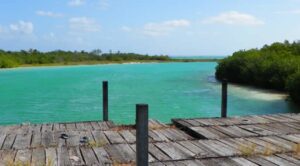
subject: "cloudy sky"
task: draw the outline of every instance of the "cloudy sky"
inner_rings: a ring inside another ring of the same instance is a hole
[[[1,0],[0,7],[0,49],[11,50],[16,50],[34,48],[44,51],[60,49],[67,50],[89,50],[100,48],[105,52],[109,50],[127,52],[176,55],[227,55],[237,50],[258,47],[277,41],[287,40],[300,40],[300,0]]]

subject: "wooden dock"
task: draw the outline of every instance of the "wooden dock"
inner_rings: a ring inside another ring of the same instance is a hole
[[[150,165],[166,166],[173,165],[187,166],[216,165],[294,165],[300,165],[300,114],[277,114],[273,115],[249,116],[240,117],[218,118],[173,119],[171,124],[166,125],[154,120],[149,120],[149,161]],[[0,126],[0,166],[23,165],[40,165],[44,166],[65,165],[120,165],[124,164],[131,165],[135,165],[136,153],[136,132],[134,126],[120,126],[110,122],[89,122],[67,123],[41,124],[34,124],[7,126]]]

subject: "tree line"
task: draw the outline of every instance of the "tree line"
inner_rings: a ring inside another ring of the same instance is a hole
[[[281,43],[277,42],[270,45],[266,45],[259,49],[241,50],[234,53],[230,56],[220,61],[217,66],[215,75],[218,80],[227,79],[228,81],[241,84],[252,85],[259,87],[278,90],[282,91],[286,91],[290,94],[290,98],[297,103],[300,104],[300,41],[291,42],[287,41]]]
[[[12,51],[8,51],[0,50],[0,68],[7,68],[16,67],[22,65],[26,65],[49,64],[64,64],[80,62],[111,62],[134,61],[163,61],[170,60],[169,56],[163,55],[154,55],[152,56],[133,53],[124,53],[118,52],[114,53],[110,51],[109,53],[103,53],[98,49],[90,52],[82,51],[65,51],[59,50],[47,52],[42,52],[35,49],[28,49],[30,50]]]

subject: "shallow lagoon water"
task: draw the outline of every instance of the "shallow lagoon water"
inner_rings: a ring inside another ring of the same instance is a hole
[[[98,120],[102,118],[102,80],[109,80],[109,113],[110,119],[117,123],[134,123],[135,119],[135,103],[148,103],[150,117],[168,123],[173,118],[212,117],[220,116],[221,90],[220,83],[216,82],[213,76],[214,75],[216,63],[212,62],[200,62],[198,63],[159,63],[137,64],[121,64],[82,66],[50,67],[27,68],[9,69],[0,71],[0,124],[13,124],[29,122],[34,123],[57,122],[64,122]],[[252,88],[230,85],[229,90],[228,108],[229,116],[257,114],[265,114],[295,112],[299,112],[299,108],[286,101],[286,95]]]

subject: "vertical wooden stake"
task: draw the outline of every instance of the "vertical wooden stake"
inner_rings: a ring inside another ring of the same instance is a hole
[[[222,118],[226,118],[227,116],[227,89],[228,83],[226,79],[225,78],[222,82],[222,101],[221,116]]]
[[[103,81],[103,121],[108,121],[108,81]]]
[[[139,166],[148,166],[148,105],[146,104],[137,104],[136,107],[136,165]]]

